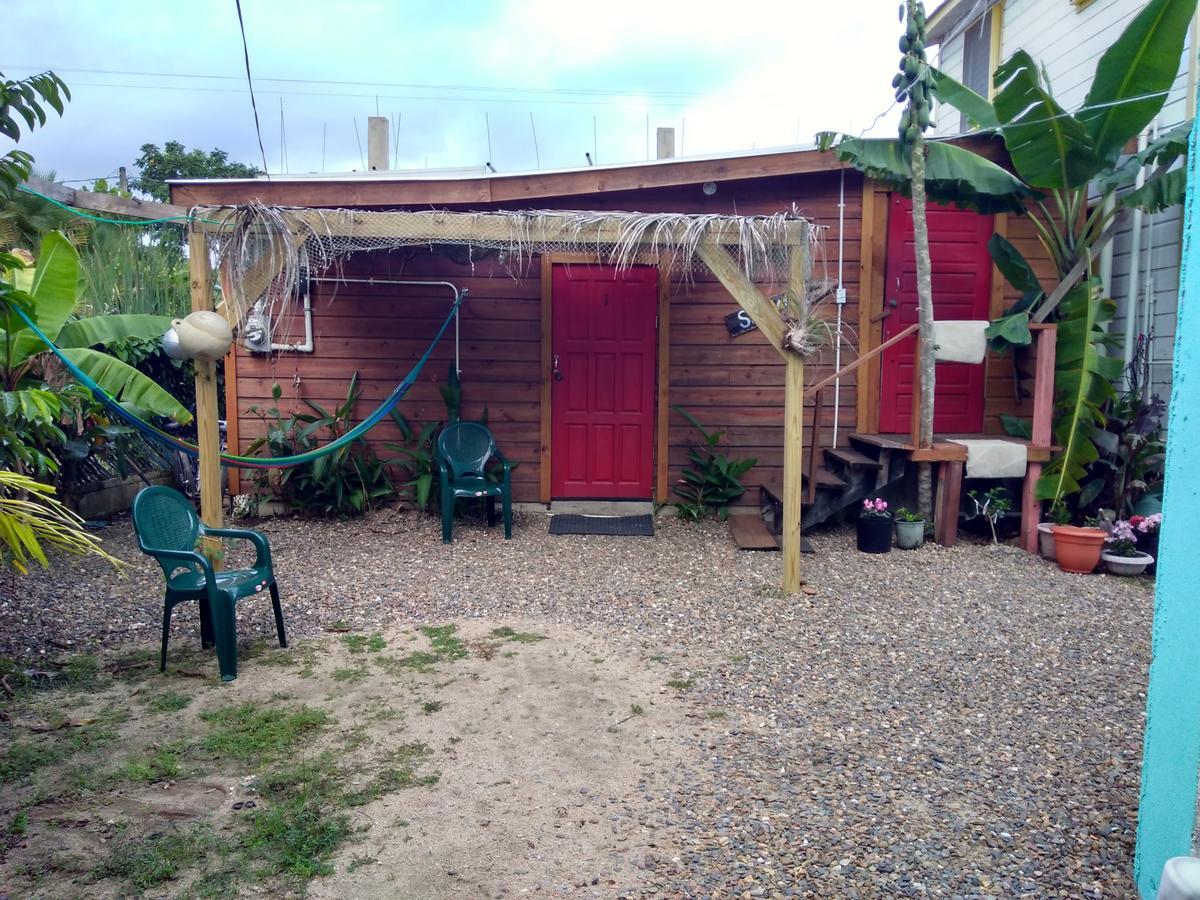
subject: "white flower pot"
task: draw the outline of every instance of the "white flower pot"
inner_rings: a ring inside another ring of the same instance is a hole
[[[1120,556],[1104,552],[1101,557],[1110,573],[1121,576],[1134,576],[1141,575],[1149,565],[1154,562],[1154,557],[1149,554],[1139,552],[1137,556]]]
[[[1043,522],[1038,524],[1037,528],[1039,541],[1039,547],[1040,555],[1046,559],[1052,561],[1056,561],[1056,554],[1054,536],[1052,529],[1055,523],[1049,522]]]
[[[898,520],[895,524],[897,540],[897,545],[900,549],[911,550],[919,548],[924,543],[925,521],[902,521]]]

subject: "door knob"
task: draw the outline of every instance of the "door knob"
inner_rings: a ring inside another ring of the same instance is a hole
[[[561,381],[563,376],[563,375],[559,367],[559,356],[555,354],[552,359],[552,363],[553,377],[555,381]]]

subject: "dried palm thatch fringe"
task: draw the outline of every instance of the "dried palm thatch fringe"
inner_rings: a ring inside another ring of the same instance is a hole
[[[273,318],[285,317],[306,271],[328,271],[351,252],[419,245],[454,244],[497,249],[505,253],[510,269],[520,269],[542,252],[573,251],[595,253],[597,260],[623,269],[653,257],[670,271],[682,271],[686,278],[696,264],[701,243],[719,242],[731,249],[749,280],[781,282],[786,278],[788,253],[798,223],[812,250],[819,248],[819,230],[794,210],[767,216],[546,210],[455,213],[440,211],[382,211],[302,209],[250,203],[233,207],[198,208],[192,212],[221,224],[212,233],[231,320],[240,323],[261,297]],[[262,272],[278,273],[264,282]]]

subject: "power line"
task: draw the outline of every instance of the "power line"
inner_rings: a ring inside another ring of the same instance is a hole
[[[269,180],[269,174],[257,108],[254,93],[249,54],[240,0],[235,0],[235,3],[243,47],[246,76],[252,107],[256,133],[262,159],[264,172]]]
[[[614,89],[554,88],[438,83],[365,81],[326,79],[259,77],[258,82],[347,86],[354,87],[386,87],[423,90],[453,90],[504,93],[518,93],[590,96],[621,96],[633,98],[643,98],[648,96],[686,98],[702,98],[708,96],[704,91],[669,91]],[[61,67],[39,67],[10,64],[8,68],[39,70],[49,68],[59,72],[67,72],[161,78],[165,77],[216,80],[239,80],[240,76],[213,74]]]
[[[424,95],[393,95],[328,91],[305,91],[270,90],[262,92],[267,96],[343,97],[350,98],[373,99],[377,96],[383,99],[418,101],[525,104],[543,104],[590,107],[605,106],[644,108],[683,108],[694,105],[702,106],[736,102],[736,98],[729,96],[709,96],[707,100],[698,104],[679,101],[656,101],[648,102],[556,99],[505,97],[479,97]],[[163,90],[181,92],[228,93],[242,94],[242,89],[153,84],[136,84],[105,82],[74,82],[71,87],[115,88],[137,90]]]

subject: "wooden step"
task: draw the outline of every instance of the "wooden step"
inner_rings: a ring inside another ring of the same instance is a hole
[[[852,433],[849,437],[852,444],[874,447],[888,450],[911,451],[913,447],[904,436]]]
[[[814,473],[813,472],[817,488],[825,488],[829,489],[840,490],[846,487],[846,482],[840,477],[822,466],[818,466]],[[803,475],[802,483],[806,484],[808,480],[808,473],[806,470]]]
[[[737,547],[743,550],[760,550],[775,551],[779,549],[776,536],[771,533],[763,519],[757,515],[730,515],[729,520],[731,535]]]
[[[827,459],[831,459],[846,466],[858,466],[876,468],[881,468],[883,464],[880,460],[871,457],[850,448],[827,448],[823,451]]]

